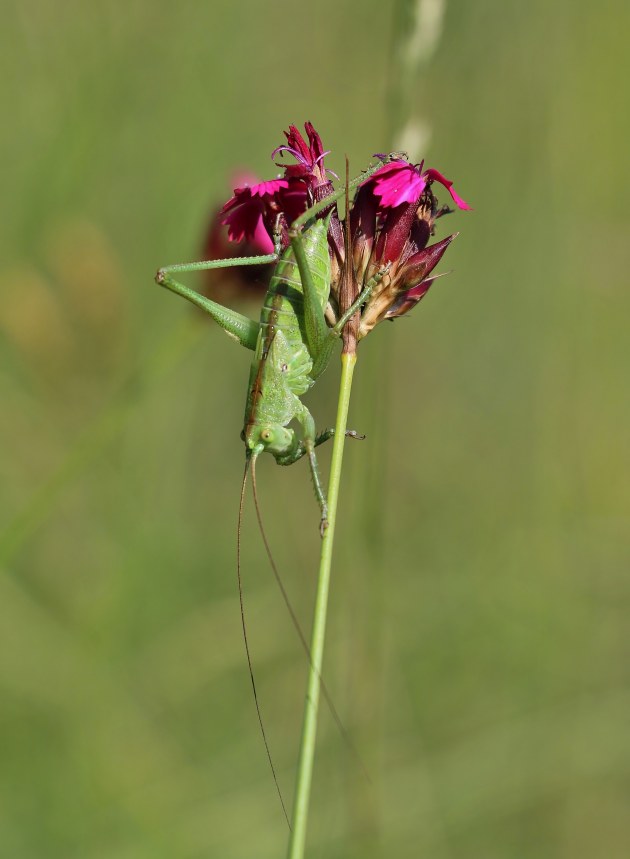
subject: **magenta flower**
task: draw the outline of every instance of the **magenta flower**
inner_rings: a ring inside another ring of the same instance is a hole
[[[284,165],[285,178],[300,179],[307,186],[312,202],[319,202],[334,191],[332,183],[328,177],[329,173],[336,178],[336,174],[324,167],[324,158],[331,150],[324,150],[320,137],[311,122],[305,122],[305,129],[308,139],[308,144],[295,125],[291,125],[284,133],[288,143],[276,148],[272,153],[273,158],[286,152],[296,159],[297,164]],[[332,254],[339,258],[343,252],[343,233],[335,205],[332,209],[332,214],[329,227],[329,242]],[[320,213],[320,217],[326,217],[331,210]]]
[[[440,209],[431,188],[434,180],[445,186],[460,209],[471,207],[452,190],[452,183],[436,170],[430,169],[423,172],[423,164],[416,166],[399,159],[380,167],[360,189],[352,207],[351,224],[353,239],[353,258],[359,284],[364,285],[380,273],[385,272],[378,287],[373,293],[362,312],[358,338],[364,337],[379,321],[400,316],[412,309],[424,296],[436,278],[430,274],[441,259],[454,235],[427,247],[437,219],[449,209]]]
[[[223,222],[228,226],[230,240],[237,242],[245,240],[260,248],[262,253],[272,253],[274,246],[273,238],[276,230],[280,231],[282,248],[289,246],[288,225],[312,203],[325,198],[334,190],[323,162],[328,152],[324,151],[320,136],[308,121],[305,125],[308,143],[293,124],[285,134],[287,143],[276,148],[272,154],[272,158],[288,152],[298,163],[284,165],[284,176],[265,182],[237,187],[233,196],[222,208]],[[343,238],[335,207],[331,220],[329,234],[331,245],[339,253],[342,247]],[[327,213],[323,212],[319,217],[325,217]]]
[[[235,189],[234,195],[221,209],[222,222],[228,226],[228,233],[230,240],[235,242],[248,241],[265,253],[271,253],[274,249],[273,237],[277,228],[281,231],[283,248],[288,246],[288,226],[307,206],[307,189],[301,181],[282,178],[278,178],[253,185],[244,185]]]
[[[426,187],[437,181],[447,189],[458,208],[469,211],[471,207],[452,189],[453,183],[432,167],[422,172],[424,162],[414,165],[402,160],[397,160],[385,165],[372,176],[370,181],[374,184],[374,194],[380,198],[382,208],[394,208],[406,202],[409,203],[419,199]]]

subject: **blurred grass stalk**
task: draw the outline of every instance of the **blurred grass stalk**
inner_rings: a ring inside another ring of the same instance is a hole
[[[372,343],[363,360],[361,377],[357,391],[357,427],[367,430],[369,438],[367,460],[353,478],[357,499],[353,538],[354,556],[359,562],[352,565],[360,579],[347,583],[348,592],[353,594],[354,606],[362,615],[368,634],[358,637],[357,623],[353,624],[354,634],[347,644],[353,649],[347,663],[352,666],[352,675],[346,679],[353,689],[347,720],[350,725],[360,725],[370,736],[358,740],[359,747],[379,749],[382,735],[381,711],[373,702],[384,698],[379,693],[385,685],[384,641],[384,618],[388,616],[388,594],[384,579],[386,511],[390,508],[387,497],[388,442],[393,377],[392,368],[398,365],[396,358],[395,332],[390,329]],[[443,31],[446,0],[397,0],[393,9],[388,70],[384,94],[385,133],[383,150],[407,152],[412,161],[423,157],[431,139],[432,128],[428,118],[419,114],[417,105],[419,84],[438,48]],[[381,840],[381,804],[376,787],[378,782],[348,780],[347,804],[351,818],[351,825],[357,853],[378,851]],[[374,775],[379,756],[376,750],[371,756]],[[353,677],[364,677],[364,683],[353,682]],[[372,714],[368,725],[365,719],[366,712]]]
[[[303,859],[305,846],[316,737],[332,554],[341,471],[351,387],[356,356],[344,353],[328,495],[329,505],[329,527],[323,539],[311,644],[311,653],[295,794],[292,827],[289,842],[288,859]],[[385,102],[387,120],[386,147],[389,151],[410,151],[414,155],[427,145],[430,134],[428,125],[413,115],[413,99],[418,75],[433,55],[441,35],[446,0],[400,0],[395,5]],[[373,566],[381,566],[383,517],[382,513],[386,469],[383,455],[388,408],[374,408],[376,400],[370,396],[372,427],[376,430],[371,465],[366,474],[367,491],[362,493],[363,511],[360,520],[369,536]],[[370,366],[372,383],[386,395],[388,390],[388,354],[391,350],[382,338],[378,346],[374,346]],[[370,618],[375,620],[375,611],[370,611]]]
[[[431,135],[430,123],[414,114],[414,95],[417,90],[418,78],[425,70],[436,50],[442,33],[446,0],[398,0],[394,7],[385,97],[385,150],[408,152],[412,158],[425,150],[429,143]],[[390,339],[381,337],[373,346],[367,356],[366,374],[370,381],[366,410],[370,431],[370,455],[367,468],[363,470],[364,488],[360,493],[361,505],[359,518],[362,530],[360,544],[367,546],[366,562],[378,568],[382,562],[384,517],[382,513],[385,503],[386,481],[386,440],[389,404],[393,344]],[[374,390],[381,392],[378,400],[371,395]],[[381,604],[381,594],[376,603]]]
[[[398,0],[394,7],[394,15],[385,99],[389,149],[416,153],[425,148],[430,138],[430,127],[426,121],[414,114],[414,95],[417,90],[418,76],[423,72],[436,51],[442,34],[446,0]]]

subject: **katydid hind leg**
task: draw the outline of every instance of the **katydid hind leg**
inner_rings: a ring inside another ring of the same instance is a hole
[[[254,265],[263,265],[277,262],[279,253],[275,252],[270,254],[244,257],[231,257],[214,260],[207,260],[175,264],[169,265],[161,268],[158,273],[173,274],[175,273],[180,274],[198,271],[204,271],[221,268],[227,268]]]
[[[259,323],[210,299],[178,281],[173,275],[223,268],[263,264],[277,262],[278,253],[264,255],[249,257],[241,257],[176,264],[163,267],[158,271],[155,279],[158,284],[185,298],[209,314],[225,332],[246,348],[255,350],[259,329]]]
[[[185,298],[209,314],[226,333],[242,345],[251,350],[255,350],[260,328],[259,323],[204,296],[174,279],[166,269],[161,269],[156,276],[156,283]]]

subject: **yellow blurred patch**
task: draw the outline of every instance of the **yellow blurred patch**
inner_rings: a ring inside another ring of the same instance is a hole
[[[0,321],[2,330],[19,353],[30,362],[53,362],[55,366],[65,366],[69,363],[75,347],[73,333],[68,324],[64,311],[49,281],[31,265],[21,265],[8,270],[5,275],[6,283],[10,285],[3,300],[3,311]]]

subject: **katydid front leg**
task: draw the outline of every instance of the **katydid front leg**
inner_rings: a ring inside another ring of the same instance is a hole
[[[179,264],[163,267],[158,271],[155,279],[158,284],[187,299],[206,312],[210,314],[224,331],[242,345],[251,350],[255,349],[260,328],[259,323],[204,296],[177,281],[172,275],[176,273],[184,273],[248,265],[256,265],[277,262],[278,253],[258,256],[234,258]]]
[[[303,294],[304,306],[304,314],[305,342],[309,353],[314,364],[321,355],[323,350],[328,352],[326,366],[332,352],[332,343],[330,349],[326,350],[327,343],[330,330],[326,322],[324,311],[315,287],[303,243],[301,229],[291,228],[290,235],[291,245],[299,271]],[[313,378],[318,377],[313,373]]]
[[[314,419],[306,407],[301,403],[301,410],[295,416],[298,421],[302,424],[303,430],[303,437],[302,441],[305,449],[306,455],[308,456],[315,493],[320,506],[321,513],[320,528],[320,533],[322,538],[328,526],[328,508],[326,496],[321,481],[315,451],[316,432]]]
[[[287,466],[293,464],[306,455],[307,451],[303,440],[300,440],[291,454],[276,457],[276,462],[280,465]],[[314,446],[316,447],[324,443],[335,436],[335,428],[327,428],[319,433],[318,433],[314,441]],[[357,440],[365,440],[366,436],[354,430],[346,430],[345,437]]]
[[[301,403],[301,410],[295,416],[303,428],[303,437],[291,454],[283,457],[276,457],[276,461],[282,465],[291,465],[303,456],[308,456],[315,493],[321,510],[320,533],[322,538],[328,525],[328,509],[326,495],[320,478],[319,469],[315,452],[315,448],[335,435],[335,428],[329,428],[316,435],[314,419],[306,407]],[[366,438],[353,430],[349,430],[344,434],[349,438],[362,439]]]

